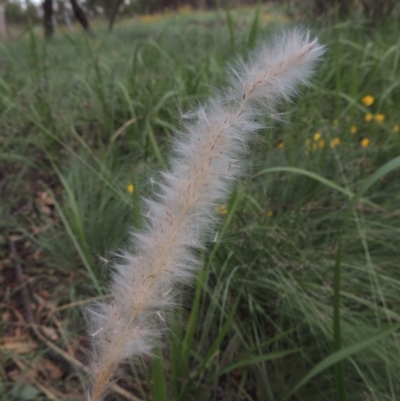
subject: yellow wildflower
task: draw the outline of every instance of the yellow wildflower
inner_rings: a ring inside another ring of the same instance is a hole
[[[189,5],[184,5],[180,7],[179,7],[177,11],[179,12],[177,13],[181,13],[185,14],[193,12],[193,8]]]
[[[333,148],[336,146],[338,146],[340,143],[340,139],[339,137],[335,137],[330,143],[330,147]]]
[[[133,184],[129,184],[126,188],[127,191],[132,194],[134,191],[134,186]]]
[[[374,116],[370,113],[367,113],[364,118],[365,121],[368,122],[372,121],[373,117]]]
[[[215,209],[218,214],[225,215],[229,212],[228,211],[226,204],[222,204],[222,205],[216,207]]]
[[[284,149],[285,145],[284,146],[284,142],[280,141],[282,142],[279,142],[277,146],[279,150],[280,149]]]
[[[334,125],[338,125],[338,119],[334,119],[333,122]]]
[[[272,210],[268,210],[266,214],[267,214],[268,217],[272,217],[274,213],[273,212]]]
[[[368,148],[370,143],[370,139],[368,138],[364,138],[361,142],[361,146],[364,148]]]
[[[324,148],[325,144],[325,141],[324,140],[320,140],[318,143],[319,148]]]
[[[312,146],[312,150],[315,151],[317,150],[318,146],[316,143],[313,143]]]
[[[151,23],[156,21],[160,19],[161,17],[161,15],[159,14],[146,14],[148,15],[143,15],[139,17],[139,21],[145,23]]]
[[[376,122],[378,123],[382,123],[385,119],[385,115],[383,114],[376,114],[375,117],[374,116]]]
[[[350,130],[351,134],[355,134],[357,131],[357,127],[354,125],[353,125]]]
[[[361,101],[365,107],[366,105],[367,107],[372,105],[373,104],[375,100],[374,96],[370,95],[368,95],[364,96],[361,100]]]
[[[321,134],[318,132],[316,132],[313,137],[314,139],[314,141],[318,141],[321,137]]]
[[[400,126],[399,125],[395,125],[393,128],[393,132],[399,132],[400,128]]]

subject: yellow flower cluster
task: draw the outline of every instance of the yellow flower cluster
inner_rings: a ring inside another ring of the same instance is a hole
[[[126,188],[127,192],[132,194],[134,191],[134,186],[133,184],[129,184]]]
[[[364,121],[368,123],[373,121],[377,124],[383,124],[386,120],[386,115],[382,113],[378,113],[374,114],[369,112],[364,115]],[[375,102],[375,97],[371,95],[367,95],[361,98],[361,103],[366,107],[372,106]],[[361,147],[365,149],[369,148],[371,144],[371,139],[367,137],[363,137],[359,142]],[[330,147],[333,148],[340,144],[340,137],[335,137],[330,143]],[[351,125],[349,129],[350,134],[354,135],[359,132],[359,128],[355,125]],[[400,132],[400,124],[397,124],[392,127],[392,132],[396,133]],[[334,119],[333,122],[334,129],[337,130],[337,128],[339,121],[338,119]],[[314,150],[316,149],[316,145],[311,145],[311,141],[308,139],[305,144],[309,145]],[[319,133],[314,133],[314,140],[319,140],[321,136]]]
[[[317,132],[313,135],[313,139],[312,143],[310,139],[306,139],[305,144],[308,146],[309,150],[315,151],[319,148],[321,149],[325,147],[325,140],[321,139],[322,137],[321,133]]]
[[[322,138],[322,136],[320,132],[316,132],[313,136],[313,140],[311,143],[311,139],[307,139],[306,142],[306,144],[308,148],[307,152],[310,150],[314,152],[319,148],[320,149],[324,148],[325,146],[325,142]]]
[[[374,118],[375,122],[376,122],[380,124],[381,123],[385,120],[386,116],[383,114],[376,114],[374,115],[370,113],[367,113],[364,118],[364,120],[367,122],[371,122]]]
[[[319,148],[325,148],[325,143],[320,132],[315,132],[312,139],[306,139],[305,143],[307,148],[306,153],[307,155],[311,151],[315,151]],[[382,124],[386,119],[386,115],[382,113],[373,114],[369,112],[365,114],[364,119],[365,122],[369,122],[374,121],[378,124]],[[375,97],[371,95],[367,95],[361,98],[361,102],[364,106],[369,107],[375,103]],[[365,137],[359,141],[360,146],[365,149],[369,148],[371,144],[371,138]],[[340,145],[341,141],[339,137],[334,137],[329,144],[332,149]],[[359,132],[359,128],[355,125],[351,125],[349,129],[350,134],[354,135]],[[395,124],[392,129],[392,132],[396,133],[400,132],[400,124]],[[338,127],[339,121],[337,118],[333,120],[333,125]],[[278,148],[283,148],[283,143],[278,144]]]
[[[385,119],[385,115],[380,113],[374,115],[371,113],[367,113],[364,118],[365,122],[370,122],[374,119],[376,123],[382,123]],[[375,100],[374,96],[370,95],[366,95],[361,99],[361,103],[365,106],[368,107],[374,104]]]

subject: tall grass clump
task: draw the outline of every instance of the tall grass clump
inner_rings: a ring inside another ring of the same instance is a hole
[[[251,55],[248,62],[240,61],[231,69],[228,89],[215,94],[210,100],[188,116],[184,128],[172,145],[172,155],[169,162],[169,169],[161,173],[161,179],[153,198],[144,200],[144,228],[133,233],[134,253],[125,252],[115,266],[111,284],[112,301],[95,304],[90,310],[91,327],[90,332],[93,339],[93,355],[91,365],[92,379],[91,400],[96,401],[103,398],[119,364],[130,358],[152,355],[155,341],[163,332],[164,313],[174,306],[176,287],[191,280],[199,266],[199,259],[196,250],[204,249],[204,241],[212,236],[212,229],[217,221],[215,207],[226,199],[235,179],[243,172],[241,159],[245,153],[247,144],[255,140],[254,132],[264,125],[259,121],[266,113],[271,116],[277,113],[277,105],[295,95],[299,85],[307,83],[312,74],[316,62],[323,52],[323,47],[316,40],[310,40],[309,34],[295,29],[273,40],[273,44],[259,46]]]

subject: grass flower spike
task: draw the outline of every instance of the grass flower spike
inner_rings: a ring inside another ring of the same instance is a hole
[[[278,103],[296,94],[299,84],[307,83],[313,72],[316,60],[320,58],[324,50],[317,40],[310,40],[308,33],[294,30],[275,38],[272,45],[262,45],[250,55],[249,62],[240,61],[231,68],[230,87],[225,91],[215,94],[213,98],[191,115],[182,132],[174,142],[169,171],[163,172],[154,200],[145,200],[146,228],[133,234],[135,254],[126,252],[121,263],[115,266],[110,288],[112,295],[111,301],[94,305],[89,311],[91,324],[90,333],[93,339],[91,364],[92,382],[89,399],[95,401],[103,399],[118,365],[128,359],[152,354],[152,349],[163,328],[164,312],[174,306],[174,292],[177,284],[190,282],[199,266],[198,256],[195,251],[202,248],[204,239],[212,236],[212,230],[217,220],[216,208],[225,202],[234,181],[241,173],[240,161],[246,150],[246,144],[255,138],[254,131],[262,127],[259,118],[267,113],[274,115]]]

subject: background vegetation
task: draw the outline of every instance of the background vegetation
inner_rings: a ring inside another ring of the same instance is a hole
[[[127,366],[125,378],[115,385],[111,399],[150,400],[400,400],[400,352],[399,319],[400,297],[399,243],[400,211],[399,179],[400,29],[394,14],[380,21],[341,16],[337,9],[320,19],[306,23],[328,48],[313,87],[303,90],[295,104],[283,105],[281,114],[274,117],[247,161],[247,175],[236,188],[228,204],[220,206],[222,227],[202,257],[203,267],[193,288],[188,288],[180,306],[168,321],[169,331],[156,361]],[[95,21],[90,36],[73,27],[73,31],[59,30],[51,41],[45,42],[40,31],[32,27],[21,39],[4,43],[0,49],[0,137],[2,146],[0,156],[0,293],[2,309],[0,325],[0,400],[83,400],[86,381],[84,364],[88,350],[84,307],[95,298],[107,296],[107,276],[119,250],[128,243],[129,226],[138,225],[139,195],[149,195],[158,170],[166,165],[169,142],[182,116],[224,82],[224,66],[254,46],[258,39],[267,40],[274,31],[305,21],[297,8],[286,5],[195,12],[189,5],[172,11],[145,14],[118,22],[110,36],[105,23]]]

